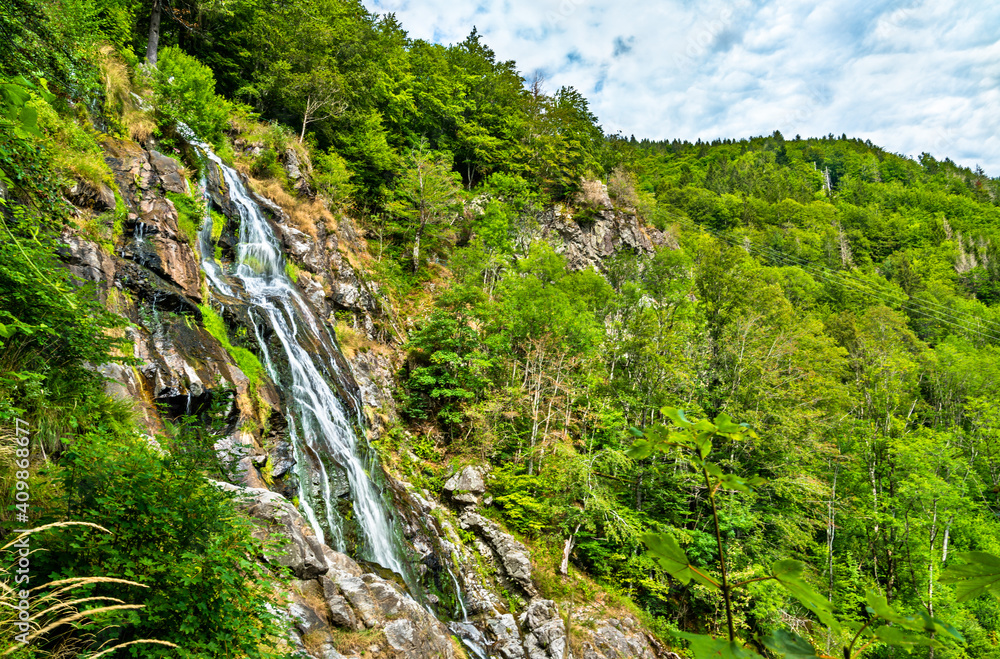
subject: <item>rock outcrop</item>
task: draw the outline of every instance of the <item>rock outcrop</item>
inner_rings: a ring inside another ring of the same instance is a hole
[[[643,255],[650,255],[660,246],[677,247],[676,239],[669,233],[659,231],[641,222],[633,213],[606,208],[591,211],[587,214],[571,214],[563,207],[557,206],[541,214],[539,222],[542,237],[552,242],[556,251],[564,255],[570,268],[574,270],[580,270],[592,267],[601,272],[605,260],[623,250]]]
[[[363,568],[349,557],[319,542],[295,508],[283,496],[265,489],[245,488],[219,482],[218,487],[235,492],[244,509],[260,523],[259,537],[276,541],[281,545],[280,550],[266,552],[260,559],[277,568],[287,568],[298,578],[290,585],[288,610],[295,626],[296,644],[318,659],[350,653],[350,648],[338,647],[337,629],[349,631],[381,630],[381,639],[374,634],[372,645],[363,649],[366,656],[394,659],[458,659],[448,628],[422,606],[399,585]]]
[[[471,512],[466,512],[460,517],[459,522],[462,528],[468,530],[473,530],[485,540],[489,548],[498,558],[506,577],[531,598],[539,593],[532,579],[532,572],[530,554],[526,547],[511,535],[500,528],[498,524],[478,514]]]

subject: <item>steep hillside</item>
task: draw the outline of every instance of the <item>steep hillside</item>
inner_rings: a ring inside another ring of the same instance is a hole
[[[2,453],[4,545],[23,527],[74,521],[33,533],[31,625],[0,615],[3,634],[30,633],[33,646],[13,645],[15,656],[98,656],[103,647],[134,656],[489,657],[540,659],[694,656],[894,656],[901,648],[928,647],[931,659],[996,656],[1000,604],[990,595],[1000,543],[996,395],[1000,382],[998,180],[924,154],[917,162],[845,136],[657,143],[604,135],[579,92],[525,84],[513,62],[498,62],[476,33],[452,47],[411,40],[392,16],[376,17],[354,2],[191,4],[9,0],[1,4],[0,155],[0,424],[10,438]],[[27,424],[32,450],[17,454],[16,432]],[[49,610],[43,592],[66,604]]]

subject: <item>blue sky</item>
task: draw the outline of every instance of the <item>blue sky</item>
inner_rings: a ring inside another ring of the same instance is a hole
[[[843,134],[870,140],[892,151],[913,156],[925,151],[970,166],[981,164],[992,177],[1000,175],[1000,3],[947,0],[850,0],[819,2],[800,0],[676,0],[645,2],[626,0],[598,4],[577,0],[502,0],[471,2],[451,0],[364,0],[368,9],[377,13],[394,12],[412,37],[447,43],[463,40],[474,24],[501,59],[515,59],[523,73],[543,72],[549,92],[568,84],[586,94],[605,131],[652,138],[708,139],[769,134],[778,128],[786,137]]]

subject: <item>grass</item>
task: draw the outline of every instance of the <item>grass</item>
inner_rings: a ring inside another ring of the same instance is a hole
[[[331,631],[332,644],[337,651],[343,654],[352,654],[356,653],[365,654],[372,645],[384,645],[387,641],[384,630],[376,628],[359,631],[336,629]]]
[[[264,180],[252,178],[251,183],[256,192],[276,203],[285,212],[292,226],[316,239],[318,235],[317,220],[322,221],[329,232],[336,227],[336,221],[331,213],[321,201],[296,198],[289,193],[278,179],[268,179]]]
[[[246,376],[250,383],[250,388],[255,391],[261,383],[266,373],[264,367],[256,355],[247,349],[240,346],[234,346],[229,339],[224,320],[208,304],[198,305],[203,315],[203,327],[223,346]]]
[[[194,248],[196,244],[196,238],[204,216],[204,203],[187,195],[167,191],[166,196],[176,208],[178,216],[178,228],[180,237]]]

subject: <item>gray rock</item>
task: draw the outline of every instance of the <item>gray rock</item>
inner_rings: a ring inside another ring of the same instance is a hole
[[[326,576],[318,578],[323,590],[323,595],[329,609],[331,623],[336,626],[353,630],[362,630],[364,627],[347,601],[343,596],[335,583]]]
[[[295,625],[300,632],[304,635],[317,631],[322,631],[328,629],[328,625],[322,619],[313,608],[302,603],[298,602],[293,602],[287,607],[295,621]]]
[[[487,619],[486,624],[487,635],[493,640],[494,651],[498,652],[503,659],[524,659],[524,651],[515,619],[511,613]]]
[[[528,659],[561,659],[574,657],[571,652],[566,652],[567,642],[565,624],[560,616],[555,602],[551,600],[535,599],[530,603],[528,609],[520,616],[520,621],[525,631],[525,640],[524,644]]]
[[[360,577],[341,577],[336,583],[340,590],[349,602],[367,628],[372,628],[378,626],[381,620],[381,609],[375,601],[365,582]]]
[[[467,466],[455,474],[442,486],[454,501],[467,504],[477,504],[480,496],[486,489],[481,467]]]
[[[652,254],[658,246],[677,247],[676,240],[670,235],[647,225],[632,214],[613,210],[600,210],[585,220],[577,220],[559,206],[545,212],[539,218],[541,236],[553,242],[556,251],[564,255],[571,269],[580,270],[591,267],[601,270],[605,259],[620,251],[627,250],[640,254]]]
[[[158,176],[165,191],[183,194],[188,194],[188,184],[186,179],[181,172],[181,167],[174,159],[159,152],[154,150],[149,150],[149,161]]]
[[[471,529],[482,535],[492,550],[497,553],[507,577],[517,584],[530,597],[535,597],[538,593],[532,579],[532,572],[530,554],[526,547],[512,536],[504,531],[495,523],[477,514],[467,511],[459,518],[459,523],[462,528],[467,530]]]

